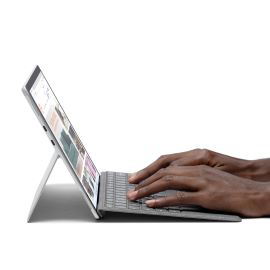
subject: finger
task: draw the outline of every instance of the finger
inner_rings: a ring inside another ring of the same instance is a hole
[[[137,190],[150,184],[158,180],[162,177],[165,176],[166,173],[165,172],[166,169],[161,169],[143,181],[135,187],[135,190]]]
[[[148,166],[141,170],[135,173],[130,174],[129,180],[128,181],[135,184],[138,183],[144,179],[148,177],[159,170],[160,169],[165,167],[172,161],[173,155],[165,155],[163,156],[162,156]]]
[[[163,191],[167,189],[166,185],[164,181],[159,180],[149,185],[138,190],[130,190],[127,195],[129,200],[136,200],[144,197],[147,196]]]
[[[135,187],[135,190],[141,189],[143,187],[147,186],[163,177],[165,177],[167,175],[182,176],[186,178],[195,177],[198,179],[200,178],[201,170],[202,172],[202,167],[200,166],[174,166],[169,166],[169,167],[161,169],[159,171],[152,175],[148,178],[143,181]],[[176,180],[178,179],[176,178],[175,178]]]
[[[205,149],[195,149],[189,151],[167,155],[162,156],[159,158],[154,162],[142,170],[135,173],[131,174],[129,178],[129,182],[135,184],[140,182],[151,175],[156,172],[160,169],[165,167],[169,165],[188,166],[201,165],[207,165],[212,156],[216,154],[215,152]]]
[[[201,165],[207,165],[209,162],[217,153],[214,152],[206,149],[198,149],[200,148],[184,152],[167,155],[162,156],[159,158],[154,162],[142,170],[138,172],[134,173],[130,175],[129,182],[135,184],[140,182],[144,179],[148,177],[160,169],[165,167],[169,165],[188,166]]]
[[[176,159],[178,160],[173,161],[170,165],[173,166],[193,166],[198,165],[205,164],[204,160],[197,156],[188,156],[187,157]]]
[[[180,166],[188,166],[203,165],[207,165],[212,158],[216,153],[212,151],[205,149],[195,149],[190,151],[182,153],[178,156],[179,157],[170,164],[173,166],[175,165]]]
[[[170,196],[156,199],[150,200],[148,200],[145,202],[147,206],[153,208],[157,207],[174,206],[186,204],[191,205],[199,205],[199,199],[200,193],[198,192],[193,192],[177,191],[177,194],[174,196]]]
[[[171,175],[166,175],[158,180],[140,189],[136,190],[130,190],[128,193],[128,198],[131,200],[135,200],[154,194],[162,191],[176,189],[195,190],[199,190],[199,189],[201,185],[200,181],[199,181],[192,177],[187,177]]]

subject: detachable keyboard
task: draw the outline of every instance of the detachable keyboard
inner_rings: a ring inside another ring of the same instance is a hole
[[[198,210],[201,208],[194,206],[189,206],[185,205],[181,206],[157,208],[150,208],[146,206],[145,201],[148,200],[166,196],[166,192],[161,192],[151,196],[145,197],[136,201],[131,201],[127,199],[127,192],[132,189],[134,189],[135,185],[128,182],[128,174],[125,173],[107,172],[106,183],[106,194],[104,203],[106,207],[112,207],[128,209],[139,210],[152,211],[167,212],[167,211],[176,213],[183,210]]]
[[[127,193],[130,189],[134,189],[135,185],[128,182],[128,173],[114,172],[107,171],[101,173],[99,199],[98,206],[98,210],[104,211],[117,212],[123,212],[141,214],[181,217],[186,218],[190,218],[211,220],[234,221],[241,221],[240,217],[233,215],[229,215],[221,213],[212,213],[207,210],[197,206],[189,205],[174,206],[158,208],[149,208],[145,203],[146,200],[153,199],[170,195],[176,191],[165,191],[134,201],[130,201],[127,197]]]

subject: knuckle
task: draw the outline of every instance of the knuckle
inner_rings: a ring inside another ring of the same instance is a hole
[[[209,153],[209,150],[205,148],[201,148],[200,150],[202,154],[202,155],[206,155],[206,157]]]
[[[208,163],[213,157],[213,151],[212,151],[208,149],[201,149],[201,157],[202,161],[205,161],[203,162]]]
[[[204,149],[204,148],[200,150],[201,159],[204,161],[208,161],[210,156],[210,151],[208,149]]]
[[[201,177],[202,178],[198,179],[197,184],[200,189],[203,189],[207,188],[208,183],[206,179],[207,178]]]
[[[163,160],[167,158],[167,155],[162,155],[157,159],[162,160]]]
[[[197,148],[193,150],[193,151],[198,158],[199,156],[199,158],[202,162],[206,162],[206,164],[209,160],[211,156],[211,151],[205,148]]]
[[[204,149],[200,148],[196,148],[192,150],[193,153],[197,155],[201,155],[201,154]]]
[[[178,203],[181,203],[182,202],[184,197],[184,193],[181,191],[177,191],[176,194],[176,198]]]
[[[168,161],[168,157],[170,156],[166,155],[161,155],[158,159],[159,163],[162,164],[162,165],[167,163]]]
[[[199,166],[195,166],[197,167],[198,175],[201,179],[205,179],[208,172],[208,166],[206,165],[197,165]]]
[[[173,183],[174,177],[171,175],[164,175],[166,176],[162,177],[162,183],[163,181],[166,187],[171,187],[172,185],[172,181]]]

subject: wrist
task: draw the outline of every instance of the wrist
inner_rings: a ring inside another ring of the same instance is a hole
[[[258,209],[257,212],[257,217],[264,216],[269,216],[270,214],[270,183],[257,183],[260,185],[259,192],[256,196],[253,197],[253,205]]]
[[[266,182],[270,182],[270,159],[260,159],[256,160],[251,160],[247,161],[246,171],[247,177],[253,180],[261,181]]]
[[[256,182],[253,181],[252,187],[251,189],[249,188],[243,196],[244,204],[245,206],[241,209],[240,213],[244,216],[249,217],[256,217],[269,216],[270,214],[270,183]]]

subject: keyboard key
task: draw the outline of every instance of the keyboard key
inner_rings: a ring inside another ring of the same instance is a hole
[[[113,203],[108,203],[108,202],[104,205],[107,207],[112,208],[113,207]]]
[[[117,205],[116,203],[115,207],[118,208],[126,209],[128,207],[125,205]]]
[[[128,207],[129,209],[138,210],[140,209],[140,207],[132,205],[129,205]]]
[[[127,191],[125,187],[115,187],[115,191],[119,191],[126,192]]]
[[[152,208],[148,207],[144,204],[142,206],[142,210],[150,211],[153,210]]]
[[[126,203],[127,201],[127,199],[125,198],[115,198],[115,201],[118,202],[122,202]]]
[[[159,211],[163,212],[168,210],[164,208],[160,209],[150,208],[145,204],[145,201],[155,198],[163,197],[165,195],[164,191],[154,196],[150,196],[141,199],[137,201],[129,201],[127,198],[127,191],[134,189],[136,185],[128,183],[128,179],[127,174],[123,173],[107,172],[106,187],[106,193],[104,205],[108,207],[114,207],[123,209],[127,208],[129,209],[149,211]]]

